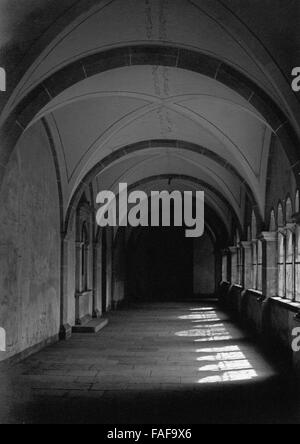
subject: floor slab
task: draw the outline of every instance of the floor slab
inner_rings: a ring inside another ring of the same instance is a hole
[[[151,424],[270,423],[300,423],[300,410],[297,396],[291,397],[289,380],[262,353],[259,347],[233,323],[231,319],[214,304],[202,303],[167,303],[141,305],[111,313],[108,326],[97,334],[76,334],[68,341],[59,343],[47,348],[10,369],[0,373],[1,384],[0,413],[1,422],[16,423],[89,423],[112,424],[137,423]]]

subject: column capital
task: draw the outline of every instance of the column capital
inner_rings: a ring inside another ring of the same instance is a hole
[[[260,233],[259,240],[267,242],[276,242],[277,240],[277,233],[275,232],[270,232],[264,231]]]
[[[293,222],[289,222],[291,223],[287,223],[285,229],[286,227],[287,232],[288,230],[292,231],[296,231],[295,230],[297,226],[297,224]]]
[[[283,234],[281,235],[286,236],[288,232],[288,231],[295,232],[297,225],[296,223],[287,223],[285,226],[281,227],[278,229],[278,233]]]
[[[236,254],[238,250],[238,247],[236,246],[230,246],[232,247],[228,247],[229,252],[232,254]]]

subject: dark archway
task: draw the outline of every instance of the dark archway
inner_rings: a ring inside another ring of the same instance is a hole
[[[184,228],[174,227],[163,227],[161,228],[142,228],[135,242],[135,247],[128,249],[127,259],[128,261],[128,290],[135,300],[150,301],[171,301],[186,300],[191,298],[193,294],[193,240],[185,237],[185,232]]]

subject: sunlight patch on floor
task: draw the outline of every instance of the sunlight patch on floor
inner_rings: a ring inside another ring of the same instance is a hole
[[[198,381],[199,384],[203,384],[222,383],[231,382],[251,380],[257,377],[258,376],[257,372],[253,369],[251,370],[246,370],[234,371],[226,372],[220,375],[212,376],[203,378]]]
[[[200,308],[195,308],[189,309],[189,311],[196,312],[196,311],[200,312],[204,312],[208,311],[215,312],[215,309],[212,307],[204,307]]]
[[[239,346],[235,345],[231,346],[217,347],[210,348],[206,348],[197,350],[197,353],[219,353],[236,352],[240,351],[240,350]]]
[[[245,357],[244,353],[240,352],[229,352],[225,353],[219,353],[215,355],[203,356],[196,359],[199,361],[211,361],[213,362],[226,360],[241,360],[245,359]]]
[[[179,319],[182,320],[202,320],[206,321],[213,320],[220,320],[216,314],[214,313],[210,313],[206,314],[192,314],[184,316],[180,316]]]
[[[221,383],[251,380],[259,376],[253,366],[238,345],[227,345],[216,347],[209,347],[201,349],[197,349],[196,353],[200,355],[195,360],[203,365],[194,370],[200,373],[212,373],[212,376],[206,376],[198,380],[195,377],[195,383],[204,384]],[[233,338],[225,324],[219,317],[214,309],[210,307],[190,309],[191,314],[179,316],[178,319],[182,321],[190,321],[192,328],[176,332],[175,335],[181,337],[192,338],[194,343],[199,343],[227,341],[232,341]]]
[[[224,324],[220,323],[222,324],[215,324],[211,325],[205,324],[200,328],[196,329],[193,329],[177,332],[176,335],[182,337],[206,337],[208,338],[214,336],[222,335],[226,335],[226,337],[228,332],[227,330],[224,326]]]
[[[200,373],[201,372],[210,372],[208,371],[217,372],[233,370],[245,370],[252,369],[252,366],[249,361],[245,359],[246,360],[234,361],[221,361],[216,364],[208,365],[199,368]]]

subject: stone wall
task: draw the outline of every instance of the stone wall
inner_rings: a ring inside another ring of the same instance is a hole
[[[293,335],[293,330],[300,327],[300,322],[297,316],[298,311],[298,307],[287,302],[279,298],[271,298],[265,299],[257,292],[250,290],[241,291],[241,287],[233,285],[229,287],[224,285],[220,287],[219,295],[221,304],[232,312],[232,299],[236,296],[239,300],[238,304],[240,308],[239,312],[235,311],[242,325],[250,330],[253,335],[259,338],[263,345],[281,356],[283,362],[287,359],[290,363],[294,362],[294,369],[299,375],[300,363],[300,352],[293,351],[292,347]]]
[[[215,292],[215,263],[214,246],[211,241],[211,240],[206,232],[203,237],[194,240],[194,295],[213,295]]]
[[[270,213],[273,208],[277,211],[278,204],[280,200],[284,202],[288,194],[293,197],[295,196],[297,187],[295,177],[289,161],[278,138],[273,137],[269,159],[268,175],[266,195],[265,220],[269,223]]]
[[[7,358],[46,341],[59,334],[60,284],[60,225],[59,200],[55,168],[47,138],[42,125],[38,124],[26,132],[16,147],[7,166],[4,181],[0,191],[0,326],[6,330],[7,338],[7,352],[2,358]]]

